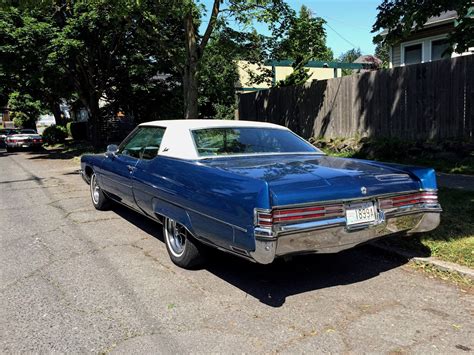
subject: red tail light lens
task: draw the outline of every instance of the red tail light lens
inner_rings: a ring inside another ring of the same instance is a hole
[[[263,227],[269,228],[275,223],[293,222],[298,221],[303,221],[336,217],[344,216],[344,208],[342,204],[337,204],[335,205],[326,205],[296,208],[282,209],[262,212],[258,211],[256,215],[256,225]]]
[[[438,202],[437,193],[433,191],[428,192],[423,192],[411,194],[402,195],[394,197],[381,199],[379,200],[379,204],[380,208],[385,209],[393,208],[425,203],[426,204],[437,204]]]

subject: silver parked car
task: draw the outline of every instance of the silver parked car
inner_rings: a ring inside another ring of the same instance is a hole
[[[28,149],[38,149],[42,147],[43,141],[42,137],[35,130],[31,129],[22,129],[16,134],[12,134],[7,136],[5,140],[6,148],[8,153],[17,149],[25,148]]]

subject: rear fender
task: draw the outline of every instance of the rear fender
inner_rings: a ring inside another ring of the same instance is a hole
[[[194,236],[196,235],[194,230],[189,216],[186,210],[182,208],[164,200],[156,198],[153,198],[152,203],[153,207],[153,211],[157,217],[166,217],[174,220],[181,224]]]
[[[418,180],[420,184],[421,189],[428,190],[437,190],[436,174],[434,169],[430,168],[421,167],[405,165],[395,163],[377,162],[367,160],[363,160],[367,163],[374,165],[381,165],[396,169],[403,172],[407,173]]]

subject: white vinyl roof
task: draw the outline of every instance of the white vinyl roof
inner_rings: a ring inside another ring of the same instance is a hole
[[[185,129],[189,130],[196,129],[212,128],[223,127],[253,127],[270,128],[288,130],[287,128],[282,126],[271,123],[264,122],[248,121],[231,120],[195,119],[181,119],[177,120],[167,120],[153,121],[140,124],[140,126],[155,126],[169,128]]]
[[[182,159],[197,159],[202,158],[197,153],[192,136],[191,131],[197,129],[201,129],[227,127],[240,127],[263,128],[270,128],[275,129],[288,130],[288,128],[271,123],[250,121],[226,120],[162,120],[143,123],[139,126],[153,126],[167,128],[159,150],[159,155]]]

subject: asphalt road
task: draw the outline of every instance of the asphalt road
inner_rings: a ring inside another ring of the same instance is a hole
[[[88,188],[77,173],[78,165],[69,161],[53,160],[42,154],[0,152],[0,352],[158,352],[162,353],[257,352],[412,352],[465,353],[474,349],[473,294],[450,283],[435,279],[372,247],[366,246],[338,254],[300,257],[288,262],[281,261],[269,266],[256,265],[234,257],[217,253],[203,270],[187,271],[174,266],[168,258],[159,225],[121,207],[105,212],[96,211],[91,205]]]

